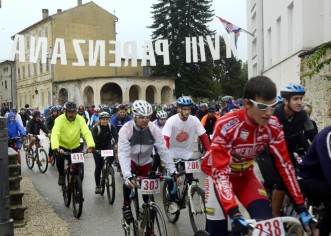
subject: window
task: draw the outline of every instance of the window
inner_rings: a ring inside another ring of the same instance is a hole
[[[31,78],[31,70],[30,66],[32,65],[28,64],[28,78]]]
[[[17,68],[17,77],[19,81],[20,79],[20,68]]]
[[[277,20],[276,29],[276,38],[277,36],[276,41],[277,45],[276,47],[277,57],[277,61],[278,63],[281,59],[281,18],[280,16]]]
[[[33,64],[34,68],[34,76],[37,76],[37,67],[36,63]]]
[[[26,41],[27,47],[25,48],[29,49],[30,47],[30,35],[26,35]]]
[[[25,66],[23,66],[22,69],[22,76],[24,80],[25,78]]]
[[[48,37],[48,27],[46,25],[45,30],[45,37]]]
[[[49,72],[49,59],[47,57],[46,62],[46,72]]]
[[[40,105],[44,106],[45,101],[44,96],[44,91],[41,91],[41,98],[42,104]]]
[[[287,22],[288,32],[287,42],[288,44],[288,54],[292,54],[293,48],[293,1],[288,7],[288,24]]]
[[[253,76],[257,76],[257,64],[256,62],[253,66]]]
[[[269,28],[267,34],[267,43],[268,41],[267,48],[267,63],[268,67],[271,67],[272,65],[272,44],[271,46],[272,41],[271,38],[272,40],[271,35],[271,28]]]
[[[5,89],[7,89],[7,80],[5,80]]]
[[[39,62],[40,72],[40,74],[43,74],[43,65],[41,59]]]
[[[42,37],[42,33],[43,29],[40,29],[39,32],[39,37]]]
[[[52,95],[51,97],[51,92],[52,91],[48,90],[48,105],[51,105],[52,103],[52,99],[51,101]]]
[[[253,42],[252,40],[252,58],[256,57],[257,55],[257,38],[254,38]]]

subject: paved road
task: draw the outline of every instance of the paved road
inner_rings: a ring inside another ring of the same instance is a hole
[[[123,199],[122,190],[122,179],[118,173],[116,173],[116,196],[114,205],[109,205],[106,198],[108,197],[94,194],[94,190],[95,186],[94,181],[94,161],[92,155],[87,155],[85,166],[85,177],[83,182],[84,202],[82,217],[78,220],[73,217],[72,207],[68,208],[64,206],[61,189],[57,184],[58,174],[56,167],[50,166],[45,174],[41,174],[36,166],[31,170],[28,169],[25,164],[24,154],[22,153],[23,166],[22,167],[22,175],[31,179],[36,188],[40,193],[53,207],[55,211],[59,216],[70,224],[70,231],[72,236],[91,235],[101,235],[105,234],[112,235],[123,235],[123,230],[121,226],[122,213],[121,208]],[[166,220],[168,235],[193,236],[193,231],[190,223],[187,209],[182,210],[180,218],[176,224],[171,224]],[[157,203],[162,209],[162,200],[160,194],[156,198]],[[47,142],[42,142],[47,151],[48,153],[48,146]],[[199,181],[202,188],[204,181]],[[195,152],[195,156],[199,156],[199,152]]]

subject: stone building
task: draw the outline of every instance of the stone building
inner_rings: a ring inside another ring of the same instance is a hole
[[[14,74],[15,69],[15,65],[13,62],[9,61],[4,61],[0,63],[0,98],[1,106],[2,108],[5,104],[8,108],[12,108],[14,104],[16,104],[15,96],[12,95],[16,93],[16,85],[15,72]]]
[[[82,4],[82,0],[78,0],[78,6],[64,11],[58,9],[56,14],[50,15],[47,8],[42,10],[42,20],[17,33],[17,35],[24,35],[25,54],[26,58],[25,62],[21,62],[16,54],[17,107],[21,107],[25,104],[42,109],[50,105],[62,104],[69,100],[74,101],[79,104],[88,105],[103,103],[110,105],[118,102],[123,103],[132,102],[137,99],[144,99],[152,103],[169,103],[173,101],[173,92],[175,88],[174,78],[169,78],[150,77],[150,67],[142,65],[139,59],[136,67],[131,66],[130,60],[127,66],[124,59],[120,61],[121,66],[109,66],[115,63],[115,54],[107,53],[115,48],[114,44],[106,43],[104,49],[105,55],[104,66],[101,62],[102,50],[99,50],[98,60],[91,64],[91,49],[95,60],[97,42],[102,42],[116,41],[116,27],[117,17],[103,9],[93,2]],[[31,56],[36,57],[35,52],[39,42],[45,39],[47,46],[47,57],[43,63],[42,58],[42,50],[35,63],[31,62]],[[65,46],[66,58],[68,62],[64,63],[58,53],[61,46],[58,39],[62,39]],[[80,61],[74,43],[76,39],[79,45],[83,61]]]

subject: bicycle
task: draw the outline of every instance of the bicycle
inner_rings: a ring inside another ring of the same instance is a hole
[[[115,156],[114,155],[115,150],[96,150],[97,153],[100,153],[102,158],[104,158],[104,163],[102,169],[102,176],[100,181],[101,189],[101,195],[103,195],[106,189],[109,204],[113,205],[115,198],[115,191],[116,187],[115,182],[115,172],[113,167],[112,166],[113,163],[111,162],[110,158]]]
[[[155,203],[153,194],[160,192],[160,180],[167,180],[172,181],[172,177],[168,176],[156,175],[155,172],[151,172],[148,177],[136,177],[137,187],[131,190],[130,198],[132,207],[134,214],[134,218],[132,222],[128,223],[123,219],[122,224],[126,236],[132,235],[137,236],[167,236],[167,231],[164,218],[159,207]],[[147,195],[147,201],[143,204],[142,208],[139,207],[138,188],[140,188],[142,194]],[[176,188],[176,183],[174,183],[173,193],[175,194]]]
[[[48,168],[48,164],[47,153],[45,149],[41,146],[39,137],[37,136],[39,135],[33,135],[34,138],[35,136],[35,145],[34,143],[35,149],[31,148],[32,149],[28,150],[28,146],[25,146],[25,153],[26,163],[29,169],[31,169],[34,167],[34,163],[36,162],[38,166],[38,168],[41,173],[45,173],[46,172]]]
[[[204,230],[206,226],[205,198],[205,194],[203,190],[198,186],[199,180],[192,177],[192,179],[185,178],[184,183],[181,188],[179,185],[177,191],[177,196],[175,202],[179,205],[180,209],[184,209],[188,204],[189,210],[188,208],[190,220],[194,232],[197,232],[199,230]],[[185,172],[186,174],[200,172],[200,164],[199,160],[202,158],[198,158],[196,159],[192,159],[186,160],[180,159],[174,160],[178,171],[183,175]],[[163,203],[165,212],[168,219],[171,223],[175,223],[179,220],[180,210],[174,213],[173,214],[169,212],[169,207],[171,203],[169,196],[168,187],[169,181],[165,181],[163,188]],[[185,164],[185,170],[183,170],[183,166],[181,163]]]
[[[20,150],[22,146],[21,144],[22,142],[22,138],[20,137],[15,137],[9,138],[8,136],[8,147],[10,147],[14,149],[18,154],[18,162],[21,166],[21,159]]]
[[[58,155],[68,156],[70,155],[71,160],[72,164],[68,165],[65,171],[65,183],[62,187],[63,196],[65,207],[69,207],[72,199],[73,211],[74,217],[78,219],[82,215],[83,203],[84,200],[83,195],[82,182],[79,170],[81,169],[84,163],[84,153],[75,153],[65,152]]]

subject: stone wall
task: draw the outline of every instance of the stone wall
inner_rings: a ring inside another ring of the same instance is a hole
[[[312,118],[316,121],[319,129],[319,131],[326,127],[331,125],[331,65],[326,65],[318,74],[311,77],[301,77],[301,84],[305,87],[307,91],[304,100],[313,106]],[[326,57],[331,57],[331,50],[328,50]],[[308,57],[312,55],[307,55],[304,57]],[[302,71],[305,71],[305,68],[302,68]]]

